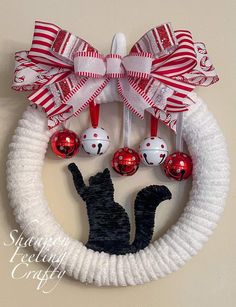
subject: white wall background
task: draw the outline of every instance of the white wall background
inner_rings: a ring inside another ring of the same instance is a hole
[[[201,40],[206,43],[208,51],[221,79],[219,83],[209,88],[196,90],[206,101],[210,109],[218,121],[227,139],[232,166],[231,187],[235,186],[235,160],[236,140],[235,117],[236,113],[234,84],[236,67],[235,21],[236,5],[234,0],[218,1],[188,1],[152,0],[140,1],[136,0],[64,1],[43,0],[39,1],[10,1],[2,0],[0,8],[0,160],[1,179],[0,242],[8,240],[9,231],[17,226],[8,203],[5,185],[5,164],[10,138],[23,111],[27,105],[26,94],[15,93],[10,88],[14,62],[13,56],[15,51],[29,49],[35,20],[50,21],[84,38],[104,53],[109,52],[112,37],[115,32],[125,32],[129,47],[142,35],[151,28],[165,21],[171,21],[175,29],[186,28],[192,31],[196,41]],[[1,246],[0,279],[0,305],[5,307],[26,306],[53,306],[114,307],[118,306],[129,307],[168,307],[172,306],[191,307],[230,307],[235,306],[236,267],[235,262],[236,251],[235,236],[236,193],[232,188],[229,195],[225,212],[216,231],[202,251],[181,270],[165,279],[141,286],[124,288],[98,288],[84,285],[65,277],[51,294],[45,295],[35,289],[37,284],[31,280],[13,280],[10,275],[12,267],[9,261],[14,249]],[[88,227],[85,208],[69,183],[69,177],[65,168],[69,161],[56,160],[49,151],[46,158],[43,174],[46,194],[51,208],[57,219],[68,233],[75,238],[86,241]],[[156,218],[155,238],[159,237],[178,217],[183,207],[182,203],[186,200],[191,183],[182,183],[177,191],[177,184],[168,182],[160,170],[142,168],[135,177],[119,178],[113,174],[116,191],[116,200],[125,205],[132,219],[132,205],[135,194],[141,187],[153,183],[166,183],[173,193],[173,200],[161,206]],[[113,143],[109,152],[101,159],[90,159],[83,155],[73,159],[87,177],[105,166],[109,165],[113,150],[121,144],[121,119],[122,109],[119,103],[103,105],[101,112],[101,123],[110,133]],[[147,132],[145,122],[134,119],[132,145],[137,145]],[[86,111],[77,119],[73,120],[72,126],[78,133],[88,126],[88,115]],[[169,146],[173,148],[173,135],[163,126],[160,132],[164,138],[168,140]],[[44,267],[40,264],[32,264],[31,270],[38,270]]]

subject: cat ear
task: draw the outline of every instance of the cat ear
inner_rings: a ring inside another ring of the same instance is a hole
[[[108,178],[109,177],[110,179],[110,172],[108,168],[105,168],[103,172],[104,177]]]
[[[103,180],[112,185],[113,185],[109,169],[107,168],[105,169],[104,170],[102,174]]]
[[[110,171],[107,167],[105,170],[104,168],[103,175],[103,179],[107,187],[107,191],[109,189],[112,193],[114,192],[114,188],[110,173]]]

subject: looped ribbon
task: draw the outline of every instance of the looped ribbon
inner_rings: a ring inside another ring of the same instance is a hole
[[[143,119],[145,109],[160,119],[168,126],[175,128],[177,113],[187,111],[192,102],[188,94],[197,86],[208,86],[218,81],[218,77],[208,57],[204,43],[194,43],[190,32],[186,30],[173,31],[170,23],[164,24],[150,30],[132,47],[128,55],[123,57],[112,53],[105,56],[84,40],[62,29],[54,24],[36,21],[31,49],[27,51],[17,52],[15,56],[16,65],[14,74],[13,89],[20,91],[34,91],[28,98],[31,102],[41,107],[45,112],[48,118],[48,127],[52,128],[66,120],[72,116],[76,116],[95,99],[99,102],[105,102],[110,99],[122,100],[133,113]]]

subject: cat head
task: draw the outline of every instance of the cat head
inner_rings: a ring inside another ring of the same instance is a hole
[[[111,195],[113,195],[114,189],[110,174],[110,172],[108,168],[105,168],[103,172],[99,172],[95,175],[90,177],[89,180],[89,188],[90,192],[92,190],[96,191],[97,195],[102,194],[106,194],[111,193]]]

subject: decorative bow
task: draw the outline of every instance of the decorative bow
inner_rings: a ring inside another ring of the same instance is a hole
[[[15,57],[16,63],[13,86],[16,91],[35,91],[28,97],[31,102],[43,108],[47,115],[49,129],[73,116],[77,116],[94,99],[101,100],[102,95],[107,89],[115,86],[115,91],[131,111],[143,119],[145,109],[159,117],[161,112],[161,119],[168,125],[173,126],[175,122],[172,115],[187,110],[192,100],[187,96],[197,85],[207,86],[218,81],[218,77],[207,55],[204,43],[194,43],[190,32],[185,30],[173,31],[169,23],[164,24],[149,31],[132,47],[130,53],[125,57],[115,54],[101,55],[97,50],[84,40],[52,24],[36,21],[32,45],[30,51],[17,52]]]

